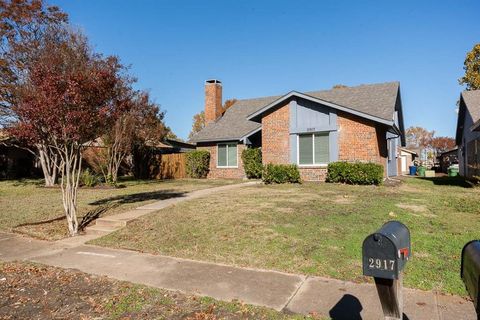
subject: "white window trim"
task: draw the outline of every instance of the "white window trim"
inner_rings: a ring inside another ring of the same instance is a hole
[[[323,167],[327,167],[329,163],[323,163],[315,164],[315,135],[324,133],[326,132],[314,132],[316,133],[305,133],[297,134],[297,165],[301,168]],[[313,157],[313,164],[300,164],[299,153],[300,147],[299,143],[299,139],[300,135],[309,135],[311,134],[312,136],[312,141],[313,147],[312,145]],[[330,136],[330,132],[328,130],[327,132],[328,136]],[[330,159],[330,151],[329,153],[329,161]]]
[[[225,169],[232,168],[238,168],[238,143],[232,142],[230,143],[217,143],[216,158],[217,156],[216,167],[219,168]],[[236,160],[237,165],[235,166],[221,166],[218,164],[219,156],[219,145],[226,145],[226,150],[227,164],[229,163],[228,158],[228,151],[229,147],[227,146],[230,144],[235,144],[236,148],[236,156],[237,162]]]

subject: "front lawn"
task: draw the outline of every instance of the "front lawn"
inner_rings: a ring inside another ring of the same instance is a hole
[[[67,236],[67,225],[63,211],[61,191],[59,188],[43,188],[41,180],[21,180],[19,181],[0,181],[0,230],[21,232],[38,238],[54,240]],[[240,182],[233,180],[205,180],[183,179],[181,180],[130,180],[120,182],[125,187],[116,189],[80,188],[78,197],[79,219],[88,213],[103,216],[129,210],[154,201],[176,197],[182,197],[187,192],[195,190]]]
[[[306,183],[302,185],[259,185],[242,188],[179,204],[142,218],[123,229],[92,242],[99,245],[137,250],[153,253],[244,266],[272,269],[296,273],[325,276],[354,281],[367,281],[362,275],[361,248],[363,239],[388,220],[400,220],[411,229],[413,258],[408,264],[405,275],[405,286],[429,290],[436,289],[442,292],[465,295],[464,287],[459,275],[461,249],[467,241],[480,237],[480,189],[465,187],[461,180],[441,178],[431,180],[408,177],[403,184],[397,187],[385,186],[378,187],[317,183]]]
[[[266,308],[247,305],[237,302],[220,302],[210,298],[191,296],[180,293],[153,288],[86,274],[75,270],[67,270],[35,264],[18,263],[0,263],[0,319],[188,319],[195,320],[234,319],[298,319],[315,319],[311,317],[305,317],[298,315],[289,315]]]

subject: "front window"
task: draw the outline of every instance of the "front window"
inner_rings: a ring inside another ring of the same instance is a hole
[[[217,161],[217,166],[220,167],[237,167],[237,144],[235,143],[227,143],[223,144],[218,144]]]
[[[316,133],[314,134],[302,134],[298,136],[298,165],[321,165],[328,164],[329,160],[329,133]]]

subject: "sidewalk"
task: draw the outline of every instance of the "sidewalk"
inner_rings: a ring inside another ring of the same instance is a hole
[[[318,277],[309,277],[272,271],[233,267],[223,265],[141,253],[124,250],[111,249],[87,245],[66,245],[59,242],[49,242],[29,239],[16,235],[0,233],[0,260],[26,260],[66,268],[74,268],[88,273],[107,276],[117,279],[193,294],[203,295],[226,301],[237,299],[246,303],[270,307],[279,310],[306,314],[313,312],[335,319],[382,319],[382,314],[375,288],[372,284],[359,284]],[[418,290],[404,289],[405,313],[408,319],[476,319],[473,303],[456,296],[446,296]]]

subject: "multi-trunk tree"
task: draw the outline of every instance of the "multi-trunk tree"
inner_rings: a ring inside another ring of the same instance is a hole
[[[60,160],[57,165],[60,175],[64,209],[70,235],[76,235],[78,231],[77,208],[77,195],[82,162],[81,150],[85,145],[99,136],[104,126],[115,113],[115,89],[118,84],[121,66],[116,58],[112,57],[105,58],[92,52],[85,38],[81,34],[62,28],[56,28],[49,31],[42,46],[38,51],[33,64],[30,64],[28,78],[20,88],[18,102],[12,109],[18,119],[11,131],[17,136],[35,143],[41,143],[57,153]]]
[[[108,183],[115,185],[118,180],[118,173],[121,165],[124,160],[135,151],[140,152],[140,148],[148,153],[145,149],[150,145],[162,140],[168,131],[163,122],[164,113],[162,113],[157,105],[151,101],[148,93],[140,91],[133,91],[129,85],[123,87],[115,102],[117,111],[111,119],[111,123],[106,129],[102,137],[103,143],[105,148],[104,157],[103,174]],[[139,166],[138,162],[131,165]]]

